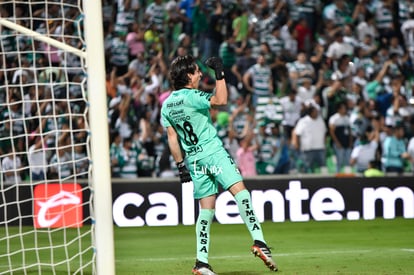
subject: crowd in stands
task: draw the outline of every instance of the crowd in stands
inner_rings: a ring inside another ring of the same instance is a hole
[[[201,90],[213,92],[214,78],[202,62],[210,56],[218,56],[222,58],[230,95],[229,108],[213,110],[211,116],[225,145],[238,164],[243,175],[331,172],[335,173],[350,172],[362,173],[376,169],[378,173],[389,172],[403,173],[412,170],[413,144],[409,145],[414,129],[414,106],[412,101],[414,33],[413,28],[414,5],[412,1],[376,0],[348,1],[289,1],[208,1],[198,0],[166,1],[156,0],[145,5],[141,1],[120,1],[114,6],[105,1],[105,40],[107,59],[111,139],[111,157],[115,176],[174,176],[174,165],[168,151],[164,130],[159,123],[159,108],[171,91],[168,79],[168,65],[176,56],[190,54],[197,57],[204,75]]]
[[[408,0],[330,0],[222,0],[155,0],[151,1],[133,0],[102,1],[103,14],[109,135],[112,176],[124,178],[149,177],[174,177],[177,171],[168,149],[165,130],[160,123],[160,106],[172,91],[168,77],[169,64],[175,57],[190,54],[196,57],[203,76],[200,89],[214,93],[215,75],[202,63],[210,56],[218,56],[222,59],[229,92],[229,105],[225,108],[211,110],[211,116],[227,149],[237,162],[243,175],[315,173],[359,173],[367,176],[411,172],[414,161],[414,1]],[[69,76],[72,83],[71,98],[79,98],[76,84],[82,81],[81,73],[75,71]],[[55,121],[37,123],[32,132],[42,123],[58,129],[70,126],[63,117]],[[74,100],[68,107],[62,102],[58,108],[76,108],[80,114],[85,107],[85,103]],[[79,31],[78,14],[70,14],[73,21],[71,28],[73,32]],[[66,60],[76,64],[77,58],[61,58],[57,55],[55,64]],[[78,118],[70,127],[82,130],[83,122]],[[63,144],[74,138],[59,134],[59,141]],[[86,131],[80,130],[78,140],[86,139]],[[47,72],[55,78],[61,77],[58,72]],[[66,41],[76,46],[79,41]],[[7,122],[1,131],[7,131]],[[37,104],[38,109],[48,107]],[[36,146],[35,137],[32,144]]]

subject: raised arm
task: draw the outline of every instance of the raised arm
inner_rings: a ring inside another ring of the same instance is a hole
[[[228,94],[226,82],[224,77],[224,73],[223,66],[221,59],[217,57],[211,57],[205,61],[206,65],[213,69],[215,71],[216,81],[216,86],[215,93],[211,98],[209,103],[213,106],[220,106],[227,105],[228,99]]]

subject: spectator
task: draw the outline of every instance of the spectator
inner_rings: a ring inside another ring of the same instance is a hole
[[[11,90],[10,88],[9,96],[7,104],[8,108],[1,114],[2,120],[5,121],[9,120],[10,122],[10,128],[14,136],[19,136],[23,134],[25,129],[23,112],[21,93],[16,90],[17,89],[12,88]]]
[[[302,85],[305,78],[310,79],[313,83],[313,79],[315,79],[315,71],[313,66],[307,59],[307,55],[303,52],[299,52],[295,61],[287,64],[286,66],[287,66],[289,72],[289,76],[291,83],[295,88],[300,85]]]
[[[316,85],[312,84],[312,77],[310,76],[303,76],[302,79],[301,84],[298,85],[297,90],[297,96],[302,102],[306,102],[314,99],[314,98],[317,93],[319,87]]]
[[[381,162],[377,160],[373,160],[369,162],[368,170],[367,168],[363,173],[364,177],[382,177],[385,175],[383,171],[381,169]]]
[[[191,48],[192,41],[191,36],[185,33],[181,33],[177,38],[177,42],[178,42],[172,50],[168,57],[169,59],[169,61],[171,61],[177,57],[179,56],[183,56],[190,53],[192,49]]]
[[[285,54],[278,56],[271,50],[270,46],[267,42],[263,42],[259,45],[261,49],[259,55],[263,55],[265,59],[265,63],[271,70],[272,77],[273,81],[274,93],[278,94],[278,93],[283,91],[287,85],[288,79],[287,70],[285,64],[286,63],[285,58]]]
[[[284,49],[286,49],[285,55],[286,54],[287,55],[287,59],[288,61],[292,60],[294,56],[297,56],[298,50],[298,44],[296,39],[295,38],[296,34],[296,30],[294,28],[294,22],[292,19],[288,19],[285,24],[281,27],[281,37],[284,42]]]
[[[134,132],[132,139],[132,147],[138,154],[137,160],[138,172],[138,177],[151,177],[154,175],[155,161],[156,157],[153,139],[149,142],[143,139],[139,132]]]
[[[411,10],[409,18],[406,21],[402,23],[401,27],[401,31],[404,43],[405,48],[409,56],[411,63],[413,63],[414,61],[414,41],[413,37],[414,31],[414,14]]]
[[[300,119],[297,124],[292,133],[292,144],[296,150],[300,150],[300,158],[304,165],[303,172],[308,173],[312,173],[316,172],[316,169],[320,169],[324,171],[326,167],[326,161],[325,154],[326,152],[325,137],[327,130],[325,123],[319,113],[319,106],[314,103],[310,103],[307,107],[305,116]]]
[[[252,51],[252,57],[256,59],[257,59],[260,54],[262,53],[262,49],[261,44],[259,39],[259,35],[258,33],[254,31],[254,28],[250,28],[249,31],[248,40],[247,42],[250,47],[251,45]]]
[[[173,0],[169,0],[165,5],[165,9],[166,13],[165,18],[165,25],[166,25],[164,34],[165,40],[164,47],[165,45],[165,53],[169,53],[173,50],[173,46],[178,38],[178,35],[182,33],[183,23],[185,19],[185,15],[180,12],[177,2]]]
[[[122,138],[119,132],[120,131],[114,130],[111,134],[110,155],[110,159],[111,175],[114,179],[120,177],[121,167],[119,161],[119,157],[121,156],[122,144]]]
[[[389,50],[390,54],[396,54],[397,58],[398,56],[397,60],[400,59],[402,60],[403,58],[405,59],[407,54],[406,53],[403,48],[401,44],[402,44],[398,36],[397,35],[393,35],[395,36],[390,37],[389,46]]]
[[[145,52],[144,39],[144,30],[145,30],[139,23],[135,22],[128,26],[128,32],[126,38],[126,42],[128,46],[129,50],[129,60],[132,60],[140,54],[142,54]]]
[[[219,55],[220,57],[223,61],[224,71],[226,78],[226,82],[230,85],[237,86],[237,80],[235,76],[231,70],[233,66],[236,62],[237,55],[241,52],[241,48],[237,48],[234,36],[230,33],[220,45],[219,50]]]
[[[128,25],[134,23],[134,21],[136,17],[136,12],[138,11],[139,7],[139,0],[117,0],[116,3],[117,10],[116,13],[116,20],[115,31],[119,32],[126,33],[128,29]]]
[[[123,139],[122,146],[119,152],[118,159],[118,164],[120,168],[120,177],[122,178],[126,178],[133,179],[138,177],[138,164],[139,152],[137,148],[133,146],[132,138],[131,136]]]
[[[407,146],[403,138],[404,136],[404,127],[400,124],[398,124],[393,127],[391,135],[386,137],[383,143],[382,159],[381,160],[383,168],[386,173],[396,173],[400,175],[404,172],[405,162],[410,159],[410,155],[407,151]]]
[[[156,56],[159,52],[164,51],[163,45],[164,43],[164,39],[162,34],[160,30],[158,30],[156,23],[152,22],[149,22],[146,28],[146,30],[144,34],[145,47],[147,54],[148,52],[148,57]]]
[[[9,148],[8,152],[2,160],[1,162],[1,166],[2,172],[4,175],[4,179],[5,183],[10,184],[18,184],[22,182],[22,175],[21,177],[22,171],[22,160],[20,156],[13,150],[16,150],[12,147],[13,148]]]
[[[159,32],[163,32],[165,29],[164,24],[164,20],[166,12],[165,7],[162,0],[155,0],[147,6],[145,10],[145,14],[144,15],[145,19],[144,21],[148,22],[150,26],[154,26],[154,31]]]
[[[393,0],[380,0],[377,4],[375,10],[375,15],[376,27],[378,30],[380,42],[382,45],[386,45],[389,43],[389,39],[394,35],[397,28],[394,24],[393,11]]]
[[[272,122],[268,125],[270,129],[271,133],[271,135],[275,138],[277,150],[275,155],[273,159],[273,163],[275,164],[275,168],[274,169],[273,174],[288,174],[290,170],[290,165],[289,144],[287,138],[282,135],[280,125],[277,123]]]
[[[125,94],[121,96],[121,102],[119,108],[119,116],[116,120],[114,127],[120,134],[122,139],[122,141],[127,138],[131,136],[133,131],[132,125],[133,117],[131,117],[129,110],[130,106],[131,96],[130,94]]]
[[[306,21],[307,25],[312,33],[316,32],[317,21],[319,17],[320,13],[320,0],[305,0],[300,2],[296,2],[297,8],[299,14],[299,18],[304,18]]]
[[[334,42],[329,45],[327,49],[326,56],[331,64],[335,64],[335,61],[345,55],[350,56],[354,55],[354,47],[344,41],[343,30],[336,32],[334,36]]]
[[[75,173],[78,178],[86,178],[88,177],[89,167],[89,161],[88,157],[86,153],[86,148],[85,143],[76,143],[76,140],[73,146],[73,153],[72,151],[73,157],[73,161],[75,162],[74,167],[75,165]]]
[[[139,89],[138,93],[134,94],[135,99],[138,101],[137,104],[141,105],[152,104],[151,108],[155,108],[155,102],[148,102],[149,96],[151,93],[153,96],[152,100],[155,100],[157,94],[158,96],[160,90],[163,77],[159,63],[154,62],[151,66],[148,73],[141,83],[143,87],[141,91],[139,84],[137,88]],[[140,80],[138,78],[138,83]]]
[[[259,41],[263,42],[266,41],[266,36],[270,35],[277,23],[277,19],[276,21],[277,15],[272,11],[271,11],[269,7],[265,6],[263,6],[261,10],[261,13],[259,18],[255,25],[255,30],[259,35]]]
[[[150,108],[146,107],[143,112],[139,120],[139,130],[140,136],[139,140],[141,144],[148,156],[155,157],[155,142],[154,144],[155,136],[155,125],[151,122],[151,118],[152,112]]]
[[[304,16],[300,16],[298,21],[294,28],[295,30],[295,35],[297,43],[298,52],[301,52],[310,53],[311,50],[312,36],[311,28],[310,28],[306,19]]]
[[[378,160],[379,148],[379,123],[375,123],[374,127],[370,127],[362,134],[359,137],[354,148],[352,150],[350,158],[350,165],[352,165],[357,173],[364,173],[369,167],[369,163],[372,161]]]
[[[348,23],[343,26],[343,41],[346,43],[350,45],[355,49],[359,47],[360,45],[360,43],[356,37],[354,30],[354,26],[353,25]]]
[[[48,158],[46,150],[45,151],[46,142],[44,138],[40,136],[36,136],[33,144],[29,147],[28,156],[28,163],[30,166],[30,176],[32,181],[41,181],[46,179],[48,162]]]
[[[193,56],[197,57],[203,57],[206,50],[205,46],[206,40],[206,34],[209,28],[208,21],[209,16],[210,16],[208,8],[208,4],[204,1],[200,0],[195,0],[194,8],[192,18],[193,16],[193,23],[192,30],[193,34],[192,37],[195,43],[192,52]]]
[[[323,19],[326,20],[332,20],[333,24],[336,26],[342,27],[345,23],[350,23],[352,16],[352,12],[350,7],[348,3],[344,1],[340,0],[334,0],[331,4],[325,5],[323,9]]]
[[[239,144],[239,148],[236,154],[237,155],[236,162],[241,173],[243,177],[255,176],[257,175],[255,158],[254,154],[258,147],[257,143],[253,145],[252,141],[254,137],[254,132],[250,131],[240,140]]]
[[[249,12],[247,8],[243,7],[241,7],[236,9],[236,17],[232,22],[232,26],[233,34],[235,37],[236,42],[237,46],[241,48],[245,47],[247,43],[247,39],[249,30],[248,15]]]
[[[253,108],[257,107],[259,101],[259,98],[263,97],[265,101],[272,97],[273,97],[273,81],[271,71],[269,66],[265,62],[265,57],[261,54],[257,59],[256,64],[250,67],[243,76],[243,83],[251,95],[251,101],[250,103]]]
[[[375,100],[379,105],[378,110],[381,115],[385,117],[386,111],[391,105],[392,94],[385,92],[382,83],[384,78],[387,74],[387,72],[393,61],[389,60],[385,62],[381,70],[377,74],[372,76],[371,81],[368,81],[365,87],[365,90],[369,98]]]
[[[366,34],[365,36],[359,44],[359,49],[355,50],[358,52],[359,51],[361,55],[361,59],[363,59],[358,61],[361,62],[363,65],[364,60],[370,60],[366,57],[372,56],[378,49],[378,46],[374,38],[370,34]]]
[[[337,112],[329,118],[329,132],[332,139],[332,142],[335,153],[337,163],[336,164],[336,172],[339,173],[341,172],[343,168],[349,167],[350,163],[350,157],[353,144],[350,119],[348,113],[347,106],[345,102],[340,102],[337,106]]]
[[[302,98],[298,97],[296,89],[291,89],[289,94],[285,96],[280,99],[280,103],[283,109],[283,118],[282,123],[283,127],[283,131],[287,139],[288,143],[290,143],[293,130],[297,122],[300,118],[303,110],[304,102]]]
[[[229,131],[233,133],[238,138],[242,137],[243,131],[245,128],[246,122],[249,115],[249,109],[247,105],[247,102],[242,95],[240,95],[235,99],[235,103],[231,105],[230,110],[231,116],[230,114],[229,121]]]
[[[377,41],[378,36],[378,31],[375,24],[375,19],[374,15],[370,12],[366,11],[364,20],[359,22],[356,28],[357,37],[360,42],[364,42],[363,41],[367,36],[371,37],[373,41]]]
[[[392,96],[392,105],[387,109],[385,117],[385,124],[395,126],[396,124],[400,124],[404,125],[406,120],[410,121],[408,118],[414,115],[414,111],[413,106],[409,105],[406,97],[403,91],[404,87],[402,87],[402,79],[398,77],[394,77],[391,82]]]
[[[142,79],[144,79],[147,73],[147,67],[149,66],[148,61],[149,60],[145,58],[145,53],[143,52],[138,52],[135,58],[131,60],[131,61],[128,66],[128,77],[132,78],[134,77],[138,77]]]
[[[223,40],[223,35],[221,31],[224,23],[223,10],[222,5],[220,1],[216,1],[214,5],[214,12],[210,17],[208,25],[210,26],[206,34],[206,42],[205,51],[202,60],[206,60],[209,56],[218,56],[220,46]]]
[[[116,38],[112,41],[110,59],[110,63],[112,67],[116,67],[117,68],[116,72],[116,76],[122,76],[126,74],[127,74],[128,70],[129,62],[129,49],[128,45],[126,41],[126,36],[127,32],[125,31],[119,31],[118,34],[117,38]]]
[[[279,150],[278,137],[272,135],[272,131],[271,128],[276,127],[280,127],[274,123],[270,123],[268,120],[264,119],[259,123],[259,128],[257,136],[257,142],[259,146],[257,154],[257,162],[256,167],[258,174],[262,175],[265,174],[273,174],[277,163],[278,151]]]
[[[180,0],[178,4],[180,10],[183,11],[184,11],[185,17],[185,18],[183,26],[183,31],[187,34],[192,37],[193,33],[193,12],[195,5],[196,0]]]
[[[280,56],[285,53],[284,42],[281,36],[281,27],[277,25],[272,29],[271,33],[266,36],[265,36],[264,40],[269,46],[271,50],[271,52],[277,56]]]
[[[73,160],[72,155],[67,152],[67,134],[63,134],[57,142],[57,149],[55,154],[53,154],[49,162],[49,174],[48,178],[60,179],[63,180],[68,178],[72,176],[74,171],[73,170]]]
[[[331,85],[322,90],[322,96],[324,100],[324,104],[326,111],[326,118],[324,119],[328,120],[336,111],[336,105],[341,102],[347,102],[348,94],[348,92],[344,86],[345,84],[345,79],[340,78],[333,80],[333,81]]]
[[[252,55],[252,48],[250,44],[247,44],[241,56],[237,58],[236,63],[232,66],[231,70],[237,80],[237,86],[238,92],[244,96],[246,96],[248,92],[243,83],[243,76],[246,71],[252,66],[256,63],[256,59]]]

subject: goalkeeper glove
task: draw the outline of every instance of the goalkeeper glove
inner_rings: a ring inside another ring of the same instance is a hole
[[[205,62],[206,65],[215,71],[215,74],[216,80],[220,80],[224,78],[224,73],[222,60],[218,57],[209,57]]]
[[[184,161],[182,161],[177,163],[176,164],[179,172],[180,182],[183,183],[184,183],[192,181],[192,179],[190,175],[189,170],[187,169],[185,164]]]

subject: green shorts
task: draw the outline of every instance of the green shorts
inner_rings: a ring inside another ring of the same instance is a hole
[[[228,190],[234,184],[243,180],[237,165],[227,151],[223,149],[210,156],[188,163],[188,167],[194,184],[194,198],[198,199],[210,196],[218,193],[218,184],[220,184],[224,190]]]

